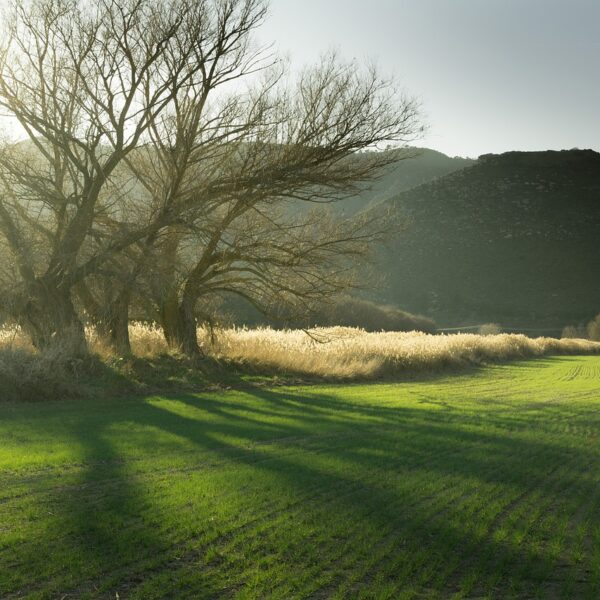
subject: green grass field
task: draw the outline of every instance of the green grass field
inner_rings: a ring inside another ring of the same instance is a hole
[[[567,357],[490,367],[464,374],[389,384],[262,389],[113,401],[0,404],[0,598],[354,598],[599,598],[600,586],[600,357]]]

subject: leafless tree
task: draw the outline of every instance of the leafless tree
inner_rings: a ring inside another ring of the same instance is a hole
[[[17,119],[30,142],[1,155],[0,228],[18,265],[21,282],[10,303],[16,310],[16,317],[38,346],[48,345],[53,337],[69,335],[79,352],[86,347],[82,327],[71,300],[73,286],[126,248],[152,234],[174,218],[175,208],[166,203],[150,209],[132,226],[120,226],[121,208],[109,194],[114,174],[135,149],[151,141],[151,131],[171,107],[180,91],[193,86],[202,89],[202,98],[256,67],[256,56],[245,44],[249,33],[263,19],[265,8],[260,0],[101,0],[94,4],[79,0],[16,0],[5,18],[5,32],[0,54],[0,108]],[[44,237],[46,252],[35,253],[35,239]],[[111,222],[103,236],[98,220],[102,218]]]
[[[417,102],[401,94],[373,68],[362,69],[331,54],[290,83],[282,63],[277,63],[267,50],[253,47],[251,34],[264,18],[266,7],[260,0],[102,0],[95,6],[81,0],[38,0],[13,4],[0,54],[0,109],[16,118],[29,140],[5,148],[0,154],[0,235],[16,266],[1,302],[40,347],[68,335],[79,352],[86,348],[79,305],[121,353],[128,351],[128,311],[132,298],[143,284],[155,300],[156,311],[169,343],[190,355],[199,354],[196,332],[197,307],[200,300],[229,291],[240,295],[262,308],[275,302],[302,308],[353,284],[353,260],[365,256],[390,224],[378,212],[334,220],[323,205],[349,197],[403,154],[377,151],[382,144],[408,142],[421,131]],[[313,211],[301,206],[313,202]]]
[[[244,297],[264,311],[268,306],[308,307],[354,284],[355,259],[366,256],[391,225],[387,215],[374,212],[349,219],[332,218],[321,205],[340,201],[360,191],[361,185],[380,175],[382,168],[404,156],[400,151],[356,154],[388,141],[409,141],[419,132],[417,105],[413,100],[396,96],[388,81],[380,79],[374,69],[361,70],[330,55],[314,68],[306,70],[291,89],[272,79],[244,100],[235,99],[234,121],[224,119],[220,110],[217,128],[201,119],[190,123],[184,114],[168,122],[173,129],[156,138],[172,140],[170,146],[155,144],[151,151],[158,153],[165,168],[156,173],[156,159],[148,161],[149,168],[137,170],[137,176],[147,190],[183,194],[195,199],[190,205],[200,209],[190,210],[157,248],[158,255],[151,269],[151,296],[156,299],[158,317],[170,345],[193,355],[199,352],[196,335],[196,309],[199,299],[228,291]],[[314,208],[309,211],[301,205],[311,203]]]

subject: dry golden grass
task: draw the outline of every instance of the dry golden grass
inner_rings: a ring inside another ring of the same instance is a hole
[[[15,328],[0,328],[0,401],[29,401],[60,398],[77,395],[78,387],[74,377],[77,370],[77,366],[74,361],[68,361],[60,347],[54,347],[43,353],[36,353],[28,338]]]
[[[417,372],[433,372],[443,369],[555,354],[583,354],[600,353],[600,343],[581,339],[532,338],[514,334],[485,335],[467,334],[431,335],[419,332],[401,333],[391,332],[369,333],[356,328],[332,327],[311,330],[308,334],[303,330],[243,329],[234,328],[212,331],[199,328],[199,338],[207,354],[215,359],[256,373],[293,375],[346,381],[396,377]],[[68,392],[72,377],[64,369],[60,348],[39,355],[34,352],[26,337],[17,329],[2,329],[0,333],[0,379],[4,384],[0,388],[20,391],[11,393],[20,397],[56,397]],[[159,328],[134,323],[130,329],[133,352],[137,357],[154,358],[169,352]],[[105,360],[111,355],[92,332],[87,331],[91,350]]]
[[[199,337],[207,353],[218,359],[249,367],[256,371],[289,373],[337,379],[357,379],[374,378],[416,371],[423,371],[554,354],[579,354],[600,353],[600,344],[578,339],[532,338],[516,334],[482,335],[469,334],[431,335],[419,332],[401,333],[389,332],[369,333],[353,328],[334,327],[311,330],[309,335],[302,330],[244,329],[233,328],[215,331],[212,335],[207,329],[199,329]],[[167,351],[160,329],[137,324],[131,327],[131,337],[134,354],[142,356],[153,356]]]
[[[401,333],[390,332],[368,333],[358,329],[342,328],[326,328],[312,331],[314,338],[299,330],[288,331],[230,329],[217,332],[211,353],[218,357],[249,365],[259,370],[289,372],[322,377],[342,379],[357,379],[387,377],[409,372],[435,371],[444,368],[555,354],[579,354],[600,353],[600,343],[577,339],[531,338],[516,334],[482,335],[469,334],[431,335],[419,332]]]

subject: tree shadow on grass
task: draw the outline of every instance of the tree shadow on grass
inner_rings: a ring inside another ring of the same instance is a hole
[[[520,573],[521,586],[536,588],[556,560],[543,544],[529,547],[495,535],[508,517],[531,499],[555,496],[560,508],[577,513],[581,498],[597,498],[597,486],[592,470],[599,465],[598,448],[510,433],[515,427],[532,428],[532,423],[506,414],[505,407],[490,407],[485,425],[475,423],[457,409],[428,410],[419,405],[396,407],[346,401],[326,392],[254,389],[234,396],[178,395],[161,400],[125,403],[119,411],[89,411],[71,425],[69,436],[82,450],[81,470],[68,484],[50,493],[53,507],[61,512],[52,527],[37,539],[44,551],[32,544],[22,549],[20,567],[39,565],[44,553],[52,552],[54,563],[44,577],[31,577],[44,596],[69,592],[66,597],[101,596],[118,592],[121,597],[212,597],[233,595],[254,563],[262,561],[273,581],[257,583],[255,597],[280,593],[284,598],[287,583],[273,560],[297,561],[286,577],[302,582],[301,570],[312,573],[322,594],[351,575],[343,567],[350,559],[336,548],[357,538],[365,549],[354,568],[359,574],[353,591],[384,583],[402,586],[426,577],[427,567],[414,558],[425,547],[431,563],[441,565],[448,556],[449,572],[439,586],[457,585],[464,570],[480,570],[484,579],[494,577],[501,564],[499,585],[508,586],[515,569],[524,564],[533,565],[530,573]],[[289,510],[260,487],[272,485],[300,502],[290,517],[302,525],[296,534],[268,527]],[[215,481],[234,464],[240,469],[240,488],[202,492],[203,482]],[[235,538],[256,520],[264,533],[243,541],[255,556],[241,560]],[[231,510],[222,532],[208,521],[221,502]],[[189,494],[208,495],[208,501],[168,495],[171,481]],[[193,536],[183,524],[189,502],[198,510]],[[506,502],[487,515],[483,504],[506,492]],[[222,548],[226,556],[216,563],[205,557],[211,547]],[[369,565],[369,553],[379,558],[360,574],[360,560]],[[163,511],[181,509],[181,523]],[[119,435],[131,436],[124,452]],[[233,508],[245,508],[248,514],[233,515]],[[423,591],[432,581],[414,584]],[[369,532],[370,540],[362,539],[361,529]],[[161,503],[161,492],[173,503]],[[568,494],[569,488],[577,489],[577,498]],[[152,456],[157,457],[157,469],[152,469]],[[179,464],[169,466],[170,454]],[[483,529],[475,527],[480,517]]]

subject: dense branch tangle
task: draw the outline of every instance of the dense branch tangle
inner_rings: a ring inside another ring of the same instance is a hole
[[[15,1],[8,13],[0,55],[0,110],[16,118],[26,139],[5,146],[0,153],[0,231],[3,249],[17,268],[4,271],[2,306],[30,335],[39,348],[68,336],[77,352],[85,351],[82,320],[91,320],[120,352],[128,351],[128,310],[135,296],[149,296],[170,344],[192,355],[200,351],[195,336],[198,300],[227,292],[236,293],[265,309],[275,301],[304,306],[352,285],[353,259],[364,256],[383,232],[380,220],[372,215],[340,220],[300,208],[301,203],[342,201],[400,155],[390,152],[358,153],[384,143],[409,141],[419,130],[416,102],[400,95],[372,69],[362,70],[331,55],[290,84],[283,63],[253,44],[251,35],[264,19],[266,8],[260,0],[103,0],[93,4],[78,0],[38,0],[30,2]]]

